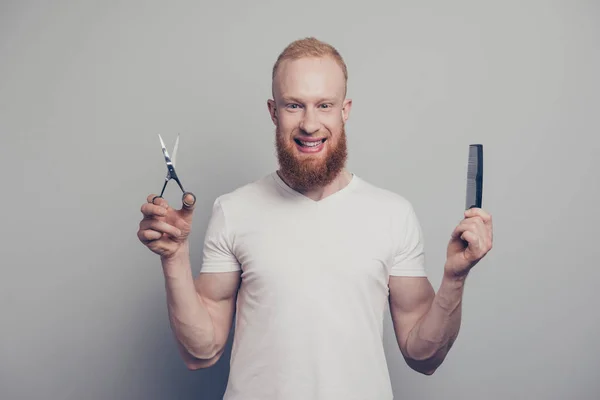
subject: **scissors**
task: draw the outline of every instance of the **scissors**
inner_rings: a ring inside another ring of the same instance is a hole
[[[159,138],[161,143],[162,149],[166,164],[167,168],[167,173],[163,187],[160,195],[154,197],[152,200],[153,204],[156,198],[162,198],[168,182],[172,179],[178,184],[183,193],[182,200],[185,206],[191,206],[195,204],[196,198],[194,194],[190,192],[185,191],[175,170],[175,164],[178,147],[179,139],[179,133],[177,137],[171,158],[165,146],[164,142],[162,138],[159,133]],[[188,204],[185,200],[186,195],[190,194],[194,199],[192,204]]]

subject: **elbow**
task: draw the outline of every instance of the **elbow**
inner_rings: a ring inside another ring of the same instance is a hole
[[[441,363],[438,362],[434,359],[422,360],[418,360],[407,358],[406,361],[407,365],[413,370],[419,373],[424,375],[429,376],[433,375],[438,368]]]
[[[437,369],[437,366],[431,366],[419,364],[410,364],[409,362],[409,367],[413,370],[419,373],[424,375],[429,376],[433,375]]]
[[[211,367],[216,364],[219,360],[222,354],[217,354],[211,358],[205,359],[189,358],[184,361],[185,365],[190,371],[194,371]]]
[[[413,370],[427,376],[433,375],[446,359],[450,346],[443,346],[434,351],[422,352],[416,356],[414,355],[409,356],[406,350],[403,352],[405,360],[408,366]]]
[[[211,367],[217,363],[221,357],[224,351],[224,349],[215,350],[209,353],[199,356],[192,354],[188,352],[186,356],[184,356],[184,362],[187,368],[192,371],[203,369]]]
[[[187,361],[186,360],[185,365],[189,371],[194,371],[204,368],[200,365],[192,361]]]
[[[204,360],[198,360],[186,361],[185,364],[188,370],[193,371],[204,369],[211,367],[215,364],[216,364],[219,358],[220,357],[215,357],[214,359]]]
[[[192,351],[183,346],[183,344],[179,343],[180,353],[183,359],[184,363],[188,370],[193,371],[210,367],[217,363],[223,353],[223,349],[218,349],[214,348],[209,352],[205,352],[201,354],[193,354],[196,353]]]
[[[429,376],[433,375],[437,368],[424,368],[418,369],[412,368],[416,371],[424,375]]]

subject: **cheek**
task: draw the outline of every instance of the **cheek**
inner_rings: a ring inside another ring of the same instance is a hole
[[[344,128],[342,123],[332,123],[324,125],[324,130],[326,130],[329,135],[331,135],[332,138],[337,141],[340,137]]]
[[[294,114],[287,113],[283,113],[279,115],[278,121],[279,129],[284,132],[288,132],[292,131],[297,128],[300,122],[300,117]]]

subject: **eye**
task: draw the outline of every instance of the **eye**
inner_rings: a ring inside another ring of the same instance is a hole
[[[325,109],[330,109],[332,106],[332,104],[325,103],[327,104],[322,104],[321,103],[320,108]]]
[[[301,106],[299,104],[293,103],[291,103],[286,105],[286,108],[293,109],[299,109]]]

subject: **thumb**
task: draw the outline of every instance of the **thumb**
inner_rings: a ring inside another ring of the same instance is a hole
[[[183,203],[181,211],[182,215],[185,219],[190,219],[192,216],[195,206],[196,200],[196,196],[191,192],[185,192],[182,197],[182,203]]]

